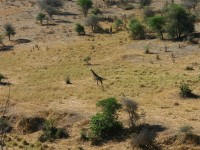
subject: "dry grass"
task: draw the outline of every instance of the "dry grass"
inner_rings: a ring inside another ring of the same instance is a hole
[[[110,97],[115,97],[119,100],[125,96],[133,98],[146,113],[146,121],[153,124],[162,124],[170,129],[165,132],[161,133],[160,137],[176,132],[180,127],[186,123],[192,125],[195,133],[200,134],[199,100],[193,99],[184,100],[179,98],[179,87],[182,82],[189,84],[195,94],[200,94],[199,79],[200,60],[199,62],[200,53],[198,45],[187,45],[179,50],[178,46],[178,42],[163,41],[157,40],[137,41],[133,41],[128,37],[128,33],[124,31],[111,35],[101,35],[97,34],[93,37],[86,36],[82,37],[73,36],[67,37],[63,31],[73,30],[73,24],[58,24],[57,26],[48,28],[39,26],[33,20],[26,24],[31,35],[27,35],[27,31],[21,29],[26,19],[17,22],[17,35],[12,39],[24,38],[31,39],[32,43],[22,44],[9,43],[6,38],[5,44],[14,44],[14,50],[10,51],[0,52],[0,71],[7,76],[12,84],[11,89],[11,95],[12,103],[15,104],[14,109],[10,110],[10,114],[21,115],[34,115],[46,111],[61,112],[67,112],[77,114],[77,118],[64,120],[63,124],[66,125],[68,120],[73,122],[70,126],[70,134],[71,138],[59,141],[50,145],[59,149],[66,149],[66,143],[68,148],[77,149],[78,145],[82,146],[86,149],[94,149],[87,144],[79,143],[77,140],[80,135],[80,131],[83,126],[80,124],[85,120],[89,120],[92,115],[97,112],[95,104],[99,100]],[[97,149],[130,149],[129,140],[119,143],[115,143],[111,142]],[[96,82],[92,79],[91,68],[99,74],[107,79],[104,82],[104,89],[96,86]],[[8,87],[0,86],[0,100],[5,102],[8,92]],[[155,60],[156,54],[144,54],[144,47],[150,44],[150,51],[159,54],[160,60]],[[91,56],[91,66],[84,65],[83,59],[87,56]],[[13,6],[8,10],[1,14],[7,16],[12,20],[11,14]],[[71,79],[72,85],[65,85],[65,79],[68,75]],[[120,112],[120,119],[126,120],[125,112]],[[15,8],[21,13],[29,7]],[[190,71],[185,70],[186,66],[193,66],[194,70]],[[164,52],[164,45],[168,46],[170,52]],[[171,55],[172,51],[175,55],[175,64],[172,60]],[[31,7],[32,12],[37,12],[37,6]],[[39,50],[33,48],[34,44],[39,44]],[[54,34],[45,34],[51,30],[56,31]],[[26,139],[33,140],[35,136],[34,134]],[[177,106],[173,105],[176,101],[180,104]],[[82,20],[78,16],[76,21]],[[70,15],[69,20],[74,19]],[[77,11],[77,7],[73,8]]]

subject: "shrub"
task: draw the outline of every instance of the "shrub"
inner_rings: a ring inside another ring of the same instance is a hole
[[[95,15],[102,15],[102,11],[98,8],[93,8],[91,11],[92,14]]]
[[[0,82],[1,84],[3,79],[7,79],[7,77],[6,77],[2,74],[0,72]]]
[[[131,146],[134,147],[138,147],[144,149],[154,149],[154,140],[153,142],[154,138],[154,134],[153,132],[148,130],[149,129],[145,129],[141,130],[137,135],[136,133],[132,135],[131,142]]]
[[[75,27],[75,31],[80,35],[85,35],[85,30],[84,26],[78,23],[77,23]]]
[[[114,22],[114,27],[116,31],[119,31],[120,27],[122,27],[123,23],[124,22],[120,19],[116,19]]]
[[[45,14],[41,12],[39,13],[38,14],[36,18],[36,20],[40,21],[41,26],[43,24],[43,20],[46,18],[46,14]]]
[[[40,141],[43,142],[48,141],[46,140],[52,141],[56,139],[64,138],[68,137],[68,135],[66,131],[62,128],[56,128],[54,125],[54,121],[50,120],[47,120],[45,123],[43,130],[43,133],[39,138]]]
[[[145,36],[144,26],[137,20],[136,19],[132,19],[129,24],[129,30],[131,34],[131,37],[134,39],[143,39]]]
[[[112,117],[114,116],[110,116],[104,113],[98,113],[94,116],[93,116],[90,125],[91,123],[91,129],[94,135],[98,137],[96,138],[103,140],[103,139],[111,137],[117,135],[122,129],[122,124],[116,120],[116,119]]]
[[[166,26],[166,30],[169,35],[171,38],[175,38],[180,39],[183,34],[188,34],[194,32],[195,28],[195,16],[190,14],[191,13],[186,12],[186,11],[181,5],[175,4],[169,4],[164,10],[164,14],[166,18],[167,22]]]
[[[82,10],[85,17],[87,16],[88,12],[89,9],[92,8],[93,3],[92,0],[77,0],[77,4],[79,5]]]
[[[162,40],[163,38],[163,34],[166,21],[165,22],[165,17],[161,16],[155,16],[148,19],[148,24],[152,30],[153,30],[159,34]]]
[[[98,31],[100,27],[99,23],[100,19],[100,17],[96,15],[93,15],[91,16],[86,19],[86,26],[90,26],[93,32],[97,32]]]
[[[131,129],[134,129],[136,126],[138,119],[140,118],[137,112],[138,106],[138,104],[134,101],[130,99],[124,98],[122,99],[124,106],[125,104],[125,109],[128,114],[129,118],[130,126]]]
[[[3,35],[0,35],[0,44],[4,45],[3,44]]]
[[[117,103],[116,99],[114,98],[107,98],[109,99],[102,100],[98,102],[97,101],[97,106],[99,106],[102,108],[102,112],[97,113],[95,116],[93,116],[90,123],[92,132],[96,138],[101,140],[106,139],[107,139],[116,135],[119,134],[122,129],[123,128],[121,123],[117,120],[117,116],[116,111],[121,108],[121,104]]]
[[[63,0],[39,0],[38,3],[39,3],[39,7],[46,12],[47,12],[51,19],[53,17],[51,16],[58,14],[60,7],[61,9],[64,5]]]
[[[192,95],[192,91],[187,84],[182,84],[180,87],[180,96],[184,98],[189,97]]]
[[[11,34],[13,37],[16,33],[14,27],[13,28],[12,24],[8,23],[4,25],[5,33],[6,37],[7,35],[10,41]]]

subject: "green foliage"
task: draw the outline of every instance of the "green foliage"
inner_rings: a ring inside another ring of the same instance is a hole
[[[91,129],[95,137],[102,140],[106,138],[108,138],[117,135],[122,129],[123,128],[121,123],[117,120],[117,116],[116,111],[121,108],[121,104],[117,103],[116,99],[114,98],[107,98],[109,99],[102,100],[98,102],[97,101],[97,106],[99,106],[102,108],[102,112],[97,113],[96,115],[92,117],[90,124],[91,125]]]
[[[41,25],[42,24],[44,19],[46,18],[46,14],[45,14],[41,12],[37,14],[39,15],[36,16],[36,20],[40,21]]]
[[[62,128],[56,128],[54,125],[54,121],[52,120],[47,120],[44,125],[43,132],[43,133],[39,138],[40,141],[43,142],[48,141],[46,140],[52,141],[56,139],[64,138],[68,137],[68,135],[66,131]]]
[[[87,16],[88,12],[89,9],[92,8],[93,3],[92,0],[77,0],[77,3],[81,8],[85,17]]]
[[[13,28],[12,24],[8,23],[4,25],[5,33],[6,37],[7,35],[10,41],[11,34],[13,37],[16,33],[14,27]]]
[[[143,39],[145,36],[145,32],[144,27],[138,20],[134,19],[132,19],[129,24],[129,30],[131,33],[131,37],[134,39]]]
[[[149,27],[160,35],[161,39],[163,39],[163,35],[164,29],[166,22],[165,17],[161,16],[153,16],[154,17],[150,17],[148,20],[148,23]]]
[[[92,117],[92,119],[90,123],[91,127],[91,129],[94,135],[99,139],[103,139],[108,138],[114,136],[122,130],[122,124],[115,119],[111,114],[111,116],[106,114],[107,113],[97,113],[96,115]]]
[[[91,11],[92,14],[95,15],[102,15],[102,11],[98,8],[93,8]]]
[[[116,31],[119,31],[119,28],[123,25],[123,21],[120,19],[116,19],[114,22],[114,29],[115,27]]]
[[[188,34],[194,32],[195,28],[195,16],[187,12],[181,5],[175,4],[169,4],[164,10],[164,14],[167,20],[166,22],[167,22],[166,26],[166,30],[170,37],[175,38],[179,38],[184,34]]]
[[[75,31],[80,35],[85,35],[85,30],[84,26],[78,23],[77,23],[75,27]]]
[[[103,112],[109,115],[115,115],[117,110],[121,108],[123,106],[117,102],[115,98],[107,98],[109,99],[105,99],[97,102],[97,106],[100,106],[102,108]]]
[[[180,93],[181,97],[185,97],[183,98],[190,97],[192,95],[192,91],[187,84],[182,84],[180,87]]]
[[[39,3],[39,7],[43,10],[47,12],[49,15],[51,19],[52,15],[55,15],[60,11],[58,10],[64,6],[63,0],[39,0],[38,3]]]

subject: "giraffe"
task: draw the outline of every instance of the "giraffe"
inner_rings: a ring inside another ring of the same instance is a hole
[[[98,87],[98,80],[101,84],[102,85],[103,84],[103,80],[105,80],[105,79],[96,74],[91,68],[91,72],[93,73],[94,80],[96,80],[97,81],[97,85]]]

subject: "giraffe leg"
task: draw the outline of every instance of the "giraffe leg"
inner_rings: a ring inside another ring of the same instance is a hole
[[[98,79],[97,81],[97,87],[98,85]]]

